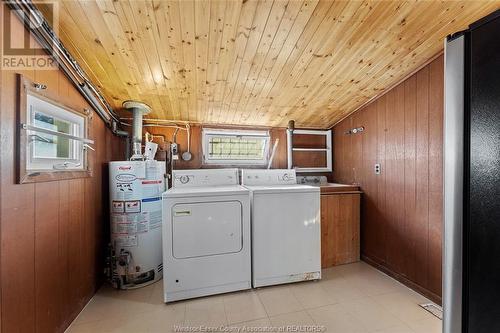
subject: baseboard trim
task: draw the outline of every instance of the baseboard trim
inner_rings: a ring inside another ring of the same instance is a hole
[[[438,295],[421,286],[410,280],[400,274],[393,271],[382,264],[377,262],[377,261],[370,258],[365,255],[361,255],[361,259],[370,265],[381,271],[386,274],[400,282],[411,289],[426,297],[438,305],[442,305],[442,298]]]

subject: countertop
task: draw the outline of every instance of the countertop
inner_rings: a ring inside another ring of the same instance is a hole
[[[336,183],[325,183],[321,184],[316,184],[318,185],[308,184],[314,186],[319,186],[322,194],[327,193],[342,193],[346,192],[353,193],[363,193],[359,190],[359,186],[355,185],[342,184]]]

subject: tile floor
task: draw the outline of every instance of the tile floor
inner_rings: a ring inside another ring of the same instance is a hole
[[[326,269],[323,273],[323,279],[317,282],[313,281],[277,286],[213,296],[167,304],[163,304],[162,281],[144,288],[128,291],[117,291],[108,286],[104,286],[91,301],[74,322],[67,332],[173,332],[176,325],[187,327],[227,327],[226,332],[242,332],[241,327],[247,327],[246,331],[269,332],[273,330],[262,330],[262,327],[274,328],[275,333],[280,326],[299,325],[319,325],[310,327],[317,329],[323,327],[324,332],[350,333],[359,332],[424,333],[441,332],[441,321],[417,305],[429,301],[425,298],[402,285],[363,262]]]

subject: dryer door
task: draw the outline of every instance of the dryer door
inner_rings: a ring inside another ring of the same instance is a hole
[[[173,256],[178,259],[200,257],[240,252],[243,246],[242,227],[242,204],[238,201],[227,201],[225,202],[209,202],[178,204],[174,205],[172,209],[172,238]]]

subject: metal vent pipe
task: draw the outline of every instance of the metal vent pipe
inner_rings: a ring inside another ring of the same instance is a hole
[[[123,108],[132,113],[133,117],[132,122],[132,138],[133,155],[131,159],[142,158],[142,153],[141,149],[142,139],[143,116],[151,112],[151,108],[146,104],[141,102],[128,100],[122,103]]]
[[[151,112],[151,108],[146,104],[141,102],[128,100],[122,103],[123,108],[132,113],[133,117],[132,124],[132,138],[133,142],[138,142],[142,143],[142,134],[143,120],[143,116]]]

